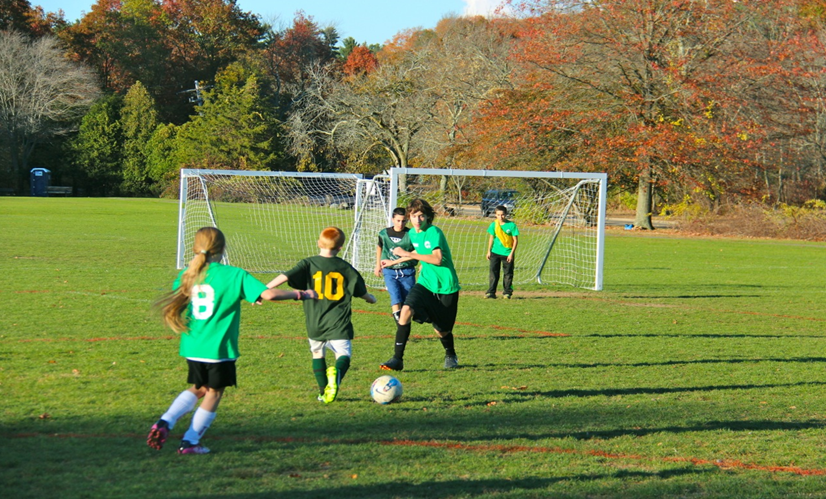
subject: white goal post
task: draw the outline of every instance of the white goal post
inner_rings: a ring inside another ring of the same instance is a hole
[[[339,226],[347,235],[349,244],[353,220],[357,182],[363,177],[359,174],[344,174],[301,172],[181,169],[177,254],[177,268],[184,268],[192,258],[192,245],[195,232],[202,227],[211,226],[221,229],[227,240],[226,262],[256,273],[279,273],[290,269],[300,260],[318,253],[317,241],[321,230],[329,226]]]
[[[322,228],[334,225],[343,229],[348,238],[341,256],[357,268],[371,287],[385,287],[382,279],[373,275],[378,231],[390,225],[392,210],[418,197],[428,200],[436,212],[436,223],[447,237],[462,286],[488,285],[487,234],[496,205],[506,205],[520,232],[513,283],[536,283],[602,290],[607,175],[603,173],[543,172],[405,168],[391,168],[388,173],[368,180],[357,174],[181,169],[177,266],[182,269],[192,257],[192,243],[195,231],[204,226],[218,226],[227,237],[226,262],[256,273],[279,273],[291,268],[300,260],[317,253],[316,241]]]
[[[436,212],[435,224],[444,231],[450,247],[461,285],[487,285],[489,264],[485,257],[489,235],[487,229],[493,221],[493,212],[498,205],[506,206],[520,233],[516,256],[514,283],[536,283],[600,290],[603,284],[604,243],[607,184],[607,173],[507,171],[446,169],[392,168],[388,175],[376,176],[370,181],[362,181],[359,193],[362,199],[356,206],[355,247],[351,249],[351,258],[359,262],[367,260],[370,265],[358,266],[364,275],[375,263],[376,232],[389,225],[393,207],[406,205],[411,200],[418,197],[428,200]],[[370,273],[369,284],[381,287],[384,283]]]

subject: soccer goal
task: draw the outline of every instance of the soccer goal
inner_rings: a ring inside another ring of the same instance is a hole
[[[226,262],[256,273],[279,273],[291,269],[297,261],[317,253],[316,241],[321,230],[328,226],[339,226],[347,235],[346,246],[340,255],[358,269],[371,287],[384,287],[383,280],[373,274],[378,231],[390,225],[392,209],[418,197],[428,200],[437,212],[436,224],[445,232],[462,286],[487,285],[488,263],[485,257],[489,229],[496,206],[505,205],[520,231],[514,283],[539,283],[599,290],[602,286],[602,275],[607,174],[584,173],[391,168],[388,174],[366,179],[354,174],[183,169],[181,175],[177,255],[177,268],[182,268],[191,260],[194,233],[203,226],[219,227],[227,238]]]
[[[338,226],[348,235],[348,244],[352,244],[351,233],[354,223],[357,184],[363,175],[353,174],[187,169],[181,171],[177,255],[177,266],[182,269],[192,258],[192,246],[195,232],[202,227],[211,226],[221,229],[227,240],[225,262],[257,273],[279,273],[291,269],[299,260],[318,253],[317,241],[321,230],[329,226]]]
[[[436,210],[436,225],[442,229],[448,240],[461,285],[488,285],[488,262],[485,257],[488,239],[487,229],[494,220],[493,215],[497,206],[505,206],[519,229],[519,242],[517,252],[514,283],[539,283],[602,290],[607,175],[602,173],[540,172],[402,168],[392,168],[388,174],[359,182],[354,231],[354,245],[351,249],[351,259],[372,286],[382,287],[384,283],[370,272],[375,263],[376,233],[388,225],[394,206],[405,206],[414,198],[425,198]]]

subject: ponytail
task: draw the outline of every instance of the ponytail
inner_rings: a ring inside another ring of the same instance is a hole
[[[191,294],[194,286],[203,281],[206,270],[212,257],[223,254],[225,246],[225,239],[220,230],[210,227],[201,228],[196,234],[193,249],[195,254],[186,270],[181,276],[178,288],[161,298],[156,304],[162,311],[162,316],[165,324],[177,333],[188,331],[187,321],[184,317],[184,312],[191,301]]]

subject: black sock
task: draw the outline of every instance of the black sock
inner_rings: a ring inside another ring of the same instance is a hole
[[[440,338],[441,343],[444,348],[447,355],[452,356],[456,356],[454,345],[454,337],[451,331],[444,336]]]
[[[404,355],[405,347],[410,335],[411,329],[411,324],[409,323],[405,325],[399,324],[397,327],[395,344],[394,355],[397,359],[402,360]]]

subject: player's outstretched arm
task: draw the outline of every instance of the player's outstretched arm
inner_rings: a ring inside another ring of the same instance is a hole
[[[275,288],[288,281],[288,277],[284,274],[281,274],[275,278],[268,283],[267,282],[267,287],[270,288]]]
[[[423,255],[416,252],[410,252],[396,246],[393,251],[394,254],[402,258],[399,260],[406,258],[410,260],[414,259],[420,261],[434,265],[440,266],[442,262],[442,253],[440,248],[435,248],[431,254]]]
[[[415,260],[414,258],[410,257],[402,257],[404,258],[399,258],[395,260],[385,259],[386,260],[381,260],[380,264],[382,268],[383,268],[413,260]]]
[[[298,300],[317,299],[318,297],[317,293],[313,290],[291,290],[269,289],[262,293],[260,299],[263,300],[273,301],[292,300]]]
[[[360,297],[370,304],[374,304],[377,303],[377,299],[373,294],[369,293],[368,293]]]

